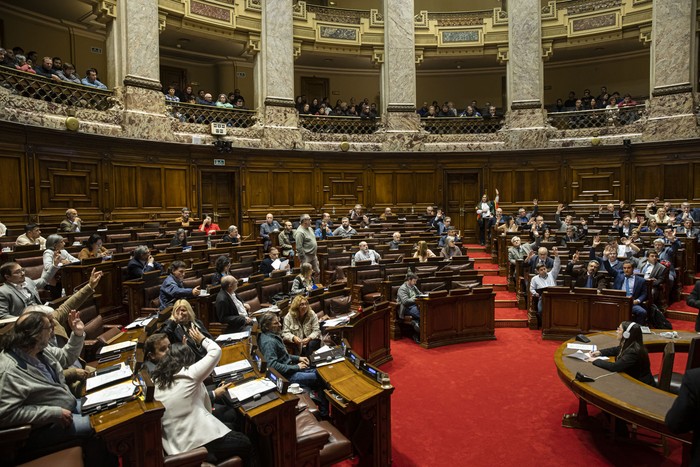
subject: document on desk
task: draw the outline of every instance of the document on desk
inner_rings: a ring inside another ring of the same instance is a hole
[[[241,332],[225,334],[222,334],[215,339],[217,342],[234,341],[246,339],[250,336],[250,331],[245,331]]]
[[[245,383],[239,386],[236,386],[228,390],[231,397],[236,399],[241,402],[254,397],[255,395],[264,393],[276,389],[276,385],[273,382],[266,378],[263,378]]]
[[[149,317],[145,318],[140,318],[129,324],[125,326],[125,329],[128,330],[140,327],[144,327],[148,325],[155,317]]]
[[[348,316],[341,316],[343,317],[339,317],[331,319],[326,320],[321,323],[323,327],[335,327],[344,325],[348,323],[349,323],[350,319]]]
[[[120,401],[131,397],[138,388],[130,381],[126,381],[126,382],[100,390],[85,396],[81,410],[84,412],[99,405]]]
[[[586,351],[593,351],[597,350],[597,346],[594,344],[588,344],[572,343],[568,343],[567,346],[568,349]]]
[[[214,368],[214,375],[217,376],[245,371],[252,370],[252,367],[250,363],[247,359],[243,359],[235,362],[219,366]]]
[[[568,357],[575,358],[584,361],[588,360],[590,358],[588,354],[580,350],[577,350],[577,351],[571,354],[565,355]],[[594,360],[609,360],[609,357],[600,356],[599,357],[595,357]]]
[[[86,391],[88,392],[98,388],[120,380],[128,379],[132,377],[132,372],[129,366],[123,362],[118,365],[118,369],[91,377],[86,380]]]
[[[114,344],[104,346],[99,350],[98,355],[102,355],[115,352],[122,352],[135,347],[136,345],[136,341],[125,341],[127,342],[122,342]]]

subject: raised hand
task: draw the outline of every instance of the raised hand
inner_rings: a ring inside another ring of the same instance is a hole
[[[563,209],[564,205],[560,203],[557,208],[557,213],[560,213]]]
[[[206,338],[205,337],[199,330],[195,325],[192,325],[188,331],[189,336],[198,344],[196,345],[201,345],[202,341]]]
[[[587,220],[583,217],[581,217],[580,220],[581,226],[586,226],[587,224]]]
[[[600,240],[600,236],[599,235],[595,235],[592,241],[592,246],[595,247],[599,246],[601,242]]]
[[[97,286],[100,280],[103,275],[103,271],[98,271],[97,272],[95,268],[93,268],[88,284],[94,290]]]
[[[533,205],[536,206],[538,205],[538,199],[533,199]]]
[[[69,325],[73,333],[74,334],[79,337],[83,336],[84,332],[84,324],[79,316],[79,312],[75,310],[71,310],[69,313],[68,320]]]

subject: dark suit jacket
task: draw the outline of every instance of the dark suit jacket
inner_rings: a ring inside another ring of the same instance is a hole
[[[666,415],[665,422],[671,431],[678,434],[693,431],[693,439],[691,461],[691,466],[700,466],[700,368],[696,368],[687,371],[684,376],[678,397],[676,399]]]
[[[262,260],[259,267],[259,272],[269,278],[270,274],[270,273],[274,271],[274,269],[272,265],[273,261],[272,259],[268,257]]]
[[[535,267],[540,261],[540,260],[537,254],[530,259],[527,264],[529,267],[531,272],[535,272]],[[551,257],[547,257],[545,263],[547,267],[547,269],[551,269],[553,267],[554,261]]]
[[[127,266],[127,274],[126,276],[127,280],[133,280],[141,278],[145,272],[149,272],[154,270],[158,270],[162,271],[163,269],[162,265],[154,261],[153,267],[149,265],[143,263],[135,258],[131,258]]]
[[[686,301],[688,306],[700,309],[700,281],[696,281],[694,288],[688,297]]]
[[[215,308],[217,317],[219,322],[227,324],[226,332],[229,333],[242,331],[246,324],[246,318],[240,315],[233,301],[228,293],[224,290],[220,290],[215,301]]]
[[[659,262],[657,262],[652,269],[649,277],[654,280],[654,285],[655,287],[660,285],[662,281],[666,268]],[[642,271],[647,266],[648,262],[647,260],[639,261],[639,270]]]
[[[642,302],[646,300],[647,296],[645,280],[642,276],[635,276],[633,288],[631,297],[635,300]],[[619,290],[625,290],[625,286],[624,282],[625,276],[622,271],[618,271],[610,267],[609,262],[604,265],[609,274],[614,278],[613,288]]]

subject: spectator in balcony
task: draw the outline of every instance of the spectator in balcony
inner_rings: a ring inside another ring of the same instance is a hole
[[[3,48],[0,48],[0,66],[11,68],[15,68],[17,63],[15,54],[11,50],[7,50]]]
[[[574,106],[573,111],[580,111],[585,110],[585,108],[581,99],[577,99]]]
[[[15,68],[21,71],[27,72],[29,73],[36,74],[36,72],[27,62],[25,56],[21,55],[17,55],[19,56],[16,56],[16,63]]]
[[[215,103],[216,107],[222,108],[231,109],[233,108],[233,104],[229,103],[226,94],[223,93],[219,94],[218,99]],[[206,100],[206,95],[205,98]]]
[[[204,89],[200,89],[197,94],[196,101],[196,103],[202,105],[206,105],[205,98],[206,91]]]
[[[207,214],[204,214],[204,217],[200,226],[199,227],[199,231],[204,232],[208,235],[214,235],[222,229],[217,225],[219,224],[214,223],[211,216]]]
[[[107,86],[100,82],[97,78],[97,74],[96,69],[93,68],[86,70],[86,77],[81,80],[81,83],[84,85],[93,87],[104,90],[108,90]]]
[[[438,117],[451,117],[453,116],[446,102],[442,106],[438,115]]]
[[[376,115],[375,115],[371,112],[370,107],[364,104],[363,104],[361,113],[360,114],[360,118],[364,120],[372,120],[376,119]]]
[[[488,108],[488,113],[484,114],[483,117],[487,119],[500,120],[501,116],[497,114],[497,110],[495,106],[491,105]]]
[[[607,102],[609,97],[609,94],[606,86],[601,86],[600,90],[600,94],[597,96],[597,100],[603,102]]]
[[[480,114],[482,113],[478,105],[476,100],[472,100],[470,104],[472,108],[473,108],[475,112]],[[487,109],[488,108],[488,104],[485,108]]]
[[[627,107],[634,106],[638,105],[636,101],[633,100],[631,95],[630,94],[626,94],[623,100],[618,105],[618,107]]]
[[[566,111],[566,108],[561,98],[557,99],[554,110],[556,112],[562,112]]]
[[[452,101],[448,101],[447,103],[448,109],[448,113],[449,113],[451,117],[457,117],[458,115],[457,109],[454,107],[454,103]]]
[[[295,107],[299,113],[300,112],[301,112],[305,103],[303,97],[304,96],[298,95],[295,100]]]
[[[357,112],[356,107],[355,105],[351,105],[348,110],[347,112],[347,116],[352,117],[357,117],[359,116]]]
[[[431,105],[428,110],[428,112],[426,116],[426,118],[434,118],[438,116],[436,112],[436,107],[432,105]]]
[[[222,242],[231,243],[235,245],[240,244],[241,240],[241,236],[236,226],[234,225],[230,225],[222,239]]]
[[[349,217],[344,217],[341,221],[341,226],[338,227],[333,233],[334,236],[339,237],[346,238],[357,234],[356,230],[350,226]]]
[[[427,101],[424,101],[422,107],[417,110],[417,112],[421,118],[426,117],[428,114],[429,107]]]
[[[612,97],[612,96],[605,100],[605,101],[607,104],[605,108],[608,109],[617,109],[618,107],[615,97]]]
[[[27,60],[32,62],[31,63],[31,64],[35,64],[39,62],[39,57],[37,52],[35,51],[29,51],[26,55]]]
[[[585,109],[586,108],[590,108],[590,102],[593,97],[591,94],[590,89],[585,89],[584,92],[583,96],[581,98],[582,103]]]
[[[377,104],[373,102],[373,103],[370,104],[370,115],[376,118],[379,116],[379,111],[377,107]]]
[[[311,113],[310,106],[308,103],[304,103],[302,108],[299,112],[300,115],[310,115]]]
[[[235,101],[234,104],[234,109],[241,110],[246,110],[244,98],[240,96],[238,96]]]
[[[39,226],[33,223],[25,225],[24,229],[25,233],[17,237],[15,244],[18,245],[40,245],[40,250],[44,250],[46,246],[46,239],[41,236],[41,231]]]
[[[326,103],[321,103],[318,109],[314,114],[314,115],[321,116],[326,116],[327,114],[327,108],[325,104]],[[303,111],[303,107],[302,105],[302,109]]]
[[[53,62],[51,57],[44,57],[41,65],[35,66],[34,69],[37,75],[46,78],[50,79],[54,81],[60,82],[62,80],[56,75],[56,71],[52,69]]]
[[[57,70],[56,73],[61,80],[69,82],[76,84],[81,84],[81,80],[79,76],[75,72],[75,67],[70,63],[67,62],[63,64],[63,70]]]
[[[570,91],[568,98],[564,103],[564,107],[571,109],[575,107],[577,99],[576,98],[576,94],[574,91]]]
[[[467,117],[472,118],[481,117],[481,114],[474,109],[475,108],[470,105],[468,105],[464,112],[459,116],[463,117]]]
[[[190,98],[194,99],[196,102],[196,97],[193,91],[193,89],[192,85],[188,85],[184,88],[186,89],[181,93],[180,98],[181,102],[190,102]]]
[[[63,62],[61,58],[59,57],[53,57],[52,60],[52,69],[56,71],[61,70],[63,66]]]
[[[201,105],[216,106],[216,102],[213,101],[213,97],[212,94],[207,92],[206,94],[205,92],[204,98]]]
[[[589,109],[591,110],[595,110],[601,108],[603,107],[600,104],[599,106],[599,101],[594,98],[591,98],[589,102]]]
[[[165,99],[166,101],[175,102],[179,102],[180,98],[176,95],[176,91],[175,87],[171,85],[171,86],[168,87],[168,91],[165,95]]]

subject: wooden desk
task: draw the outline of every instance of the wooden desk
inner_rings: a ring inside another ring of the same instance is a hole
[[[121,271],[116,262],[110,261],[106,261],[93,265],[69,265],[65,266],[60,269],[61,277],[61,281],[68,295],[72,294],[75,288],[81,284],[86,283],[89,279],[93,269],[103,272],[103,276],[98,285],[95,295],[99,295],[99,299],[100,311],[104,318],[106,323],[118,322],[122,322],[126,321],[127,317],[122,305],[122,288]]]
[[[571,291],[567,288],[549,288],[543,293],[542,326],[542,339],[563,340],[581,333],[603,330],[615,330],[621,322],[631,319],[631,313],[632,299],[628,297]]]
[[[491,340],[495,339],[495,294],[492,289],[482,289],[486,293],[470,290],[468,294],[454,294],[438,298],[419,298],[416,302],[420,310],[420,345],[425,348],[430,348],[462,342],[472,341]]]
[[[346,325],[338,328],[334,328],[336,332],[340,332],[343,338],[347,339],[352,349],[370,364],[378,366],[392,360],[389,334],[393,313],[390,303],[385,301],[374,306],[366,308],[359,316]]]
[[[391,397],[394,387],[383,388],[376,382],[365,376],[346,360],[338,363],[319,368],[318,373],[330,387],[326,394],[333,408],[332,413],[333,424],[341,430],[351,441],[360,458],[360,465],[367,466],[382,467],[391,465]]]
[[[664,422],[666,414],[672,405],[676,396],[640,382],[624,373],[615,373],[590,383],[575,381],[575,375],[579,371],[591,377],[606,375],[608,371],[583,361],[565,356],[575,351],[567,349],[567,344],[574,341],[570,340],[561,345],[555,353],[554,358],[558,374],[563,383],[578,397],[580,402],[578,414],[566,416],[565,420],[572,426],[577,426],[585,422],[587,415],[587,404],[591,404],[618,418],[674,439],[687,443],[693,442],[690,434],[677,435],[670,432]],[[592,343],[602,348],[616,346],[618,342],[613,331],[588,335]],[[645,345],[649,351],[661,352],[670,339],[648,334],[643,336]],[[675,349],[687,352],[692,338],[696,337],[695,333],[679,331],[680,339],[674,339]],[[684,445],[684,458],[688,449]]]

